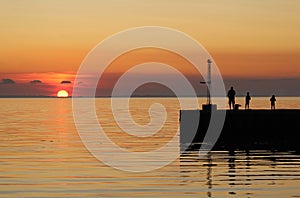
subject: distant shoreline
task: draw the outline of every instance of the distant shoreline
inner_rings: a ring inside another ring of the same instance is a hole
[[[74,97],[70,96],[65,98],[179,98],[193,98],[193,96],[150,96],[144,95],[146,96],[113,96],[115,97],[107,96],[97,96],[93,97],[85,96]],[[0,99],[11,98],[59,98],[61,97],[51,96],[0,96]],[[278,97],[287,97],[291,98],[300,97],[300,96],[281,95],[280,95],[275,96]],[[254,97],[260,98],[267,97],[271,97],[268,95],[260,95],[258,96],[251,96]],[[196,96],[199,98],[206,98],[206,96]],[[238,98],[246,97],[242,95],[240,96],[235,96]],[[222,98],[222,96],[217,96],[214,98]]]

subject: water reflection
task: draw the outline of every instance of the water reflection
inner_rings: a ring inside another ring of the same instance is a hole
[[[292,189],[297,192],[292,195],[295,196],[299,192],[295,184],[292,184],[291,180],[300,182],[300,175],[299,171],[300,165],[300,156],[293,152],[257,151],[214,151],[210,152],[204,157],[199,157],[198,151],[190,151],[180,156],[180,165],[182,185],[190,186],[193,183],[201,183],[201,178],[205,178],[206,194],[207,197],[223,196],[227,195],[246,196],[246,197],[259,196],[260,192],[270,191],[275,187],[284,190],[287,186]],[[227,183],[227,187],[223,186]]]
[[[212,162],[211,155],[212,154],[208,153],[207,158],[207,178],[206,176],[208,189],[207,195],[208,197],[212,197],[211,188],[212,190]]]

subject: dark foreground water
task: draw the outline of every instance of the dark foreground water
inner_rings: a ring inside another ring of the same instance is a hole
[[[141,173],[126,172],[115,169],[100,162],[89,153],[81,141],[74,124],[72,110],[72,101],[68,99],[0,99],[0,197],[157,197],[300,197],[300,155],[292,151],[279,152],[265,150],[261,151],[215,151],[202,158],[195,152],[190,152],[177,158],[172,163],[157,170]],[[113,120],[109,109],[110,99],[96,99],[96,109],[99,120],[106,130],[108,136],[120,146],[134,152],[148,151],[162,145],[178,132],[178,112],[180,108],[175,98],[135,98],[130,102],[130,112],[135,121],[140,124],[145,124],[149,122],[148,108],[154,101],[165,105],[169,117],[161,134],[141,143],[131,139],[125,139],[120,130]],[[278,98],[278,108],[300,108],[300,98]],[[269,108],[268,98],[254,98],[251,108]],[[114,155],[113,149],[111,153],[112,157],[120,157]],[[124,118],[123,122],[127,122],[129,118]],[[122,107],[117,110],[122,112]],[[238,99],[241,103],[244,99]],[[166,160],[162,156],[161,161]],[[110,152],[109,147],[106,152]]]

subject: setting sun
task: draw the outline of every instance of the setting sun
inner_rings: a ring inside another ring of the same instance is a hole
[[[57,97],[62,98],[68,97],[69,96],[68,92],[64,90],[60,90],[57,94]]]

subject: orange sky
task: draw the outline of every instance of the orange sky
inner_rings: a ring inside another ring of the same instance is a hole
[[[24,73],[31,74],[33,79],[41,79],[46,82],[50,82],[54,75],[47,76],[48,72],[64,73],[75,73],[86,54],[96,45],[104,39],[113,34],[128,28],[147,25],[164,26],[177,29],[190,35],[206,47],[218,65],[223,76],[233,78],[300,78],[300,1],[288,0],[268,0],[262,1],[256,0],[252,1],[232,0],[221,1],[217,0],[191,0],[187,1],[175,0],[171,1],[167,0],[105,0],[101,1],[93,0],[88,1],[70,0],[46,0],[42,1],[34,0],[21,1],[15,0],[2,0],[0,4],[0,22],[1,26],[0,37],[0,72],[2,78],[12,78],[18,82],[20,74]]]

